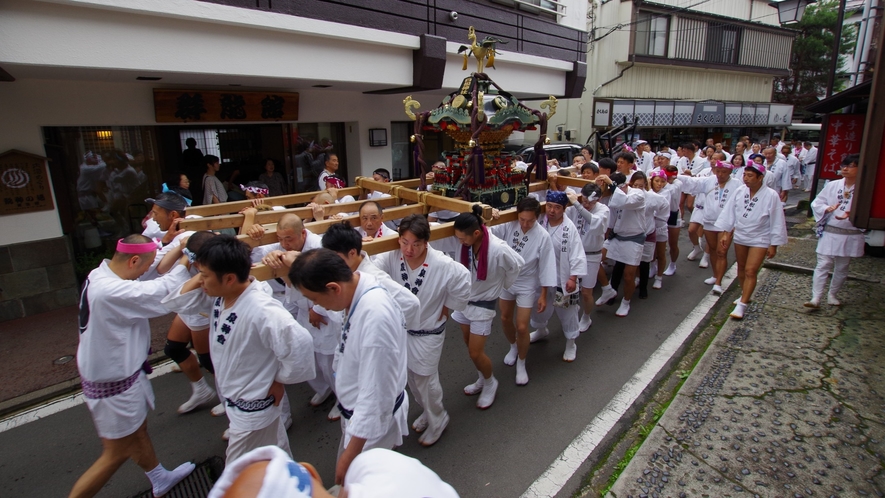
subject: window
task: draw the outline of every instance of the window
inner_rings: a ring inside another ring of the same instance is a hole
[[[669,17],[645,12],[640,12],[637,19],[636,30],[635,53],[640,55],[667,56],[667,45],[669,26]]]
[[[705,60],[709,62],[727,64],[736,64],[739,45],[739,27],[731,25],[725,25],[717,23],[710,23],[707,30],[707,47]]]

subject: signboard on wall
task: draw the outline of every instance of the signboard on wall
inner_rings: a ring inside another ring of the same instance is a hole
[[[830,114],[825,117],[818,159],[818,179],[835,180],[840,178],[839,174],[843,157],[860,152],[864,126],[865,115],[859,114]]]
[[[226,91],[181,90],[154,89],[155,120],[159,123],[179,123],[241,121],[255,122],[266,121],[298,121],[299,94],[288,92],[248,92]]]
[[[594,106],[594,120],[593,122],[595,127],[606,127],[610,126],[611,120],[611,101],[595,101]]]
[[[695,106],[692,124],[696,126],[722,126],[725,121],[725,104],[718,102],[697,102]]]
[[[20,214],[54,209],[51,192],[51,187],[46,166],[46,158],[41,156],[20,151],[14,149],[0,154],[0,215]]]

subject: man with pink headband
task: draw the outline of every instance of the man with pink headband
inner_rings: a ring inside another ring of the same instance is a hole
[[[80,339],[77,358],[83,393],[103,446],[102,455],[76,482],[69,496],[75,497],[94,496],[127,459],[131,459],[143,469],[151,482],[154,496],[163,496],[194,469],[193,463],[184,463],[170,472],[159,463],[147,432],[146,419],[148,410],[154,408],[154,394],[146,374],[151,370],[147,362],[151,339],[149,319],[169,313],[160,303],[163,298],[188,278],[186,265],[177,265],[164,276],[150,281],[137,281],[153,263],[158,245],[143,235],[135,234],[119,240],[114,256],[92,271],[84,284],[80,298],[79,323]]]

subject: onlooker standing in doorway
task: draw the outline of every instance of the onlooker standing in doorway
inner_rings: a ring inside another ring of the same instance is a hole
[[[228,195],[221,181],[217,178],[217,174],[220,169],[220,162],[218,157],[213,155],[205,155],[203,161],[206,169],[202,179],[203,197],[203,204],[214,204],[227,202]]]
[[[200,178],[205,171],[205,164],[203,161],[204,154],[200,149],[196,147],[197,143],[193,137],[185,139],[186,149],[182,151],[181,160],[181,170],[187,177],[195,179]],[[193,195],[193,199],[199,201],[203,194],[201,185],[194,185],[189,189]]]
[[[288,185],[286,179],[281,173],[276,171],[278,164],[274,159],[267,159],[264,168],[265,172],[259,176],[258,181],[267,185],[270,197],[284,195],[289,193]]]

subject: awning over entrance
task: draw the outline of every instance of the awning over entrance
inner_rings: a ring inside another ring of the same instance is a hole
[[[826,114],[831,113],[852,105],[862,103],[869,100],[872,87],[872,79],[865,82],[821,100],[806,107],[807,111],[819,114]]]
[[[635,123],[638,128],[667,127],[767,127],[788,125],[792,123],[793,106],[773,103],[743,103],[708,101],[623,100],[618,99],[594,99],[594,127],[603,128]]]

